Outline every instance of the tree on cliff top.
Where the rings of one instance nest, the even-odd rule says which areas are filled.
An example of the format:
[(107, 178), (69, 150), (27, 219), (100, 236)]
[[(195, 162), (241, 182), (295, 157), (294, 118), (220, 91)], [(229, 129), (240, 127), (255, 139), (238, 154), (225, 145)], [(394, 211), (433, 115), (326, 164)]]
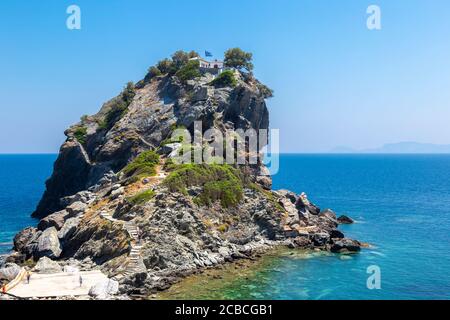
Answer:
[(235, 68), (241, 70), (239, 69), (244, 69), (248, 71), (249, 72), (253, 70), (252, 57), (252, 53), (246, 52), (239, 48), (234, 48), (227, 50), (225, 53), (224, 65), (227, 67)]

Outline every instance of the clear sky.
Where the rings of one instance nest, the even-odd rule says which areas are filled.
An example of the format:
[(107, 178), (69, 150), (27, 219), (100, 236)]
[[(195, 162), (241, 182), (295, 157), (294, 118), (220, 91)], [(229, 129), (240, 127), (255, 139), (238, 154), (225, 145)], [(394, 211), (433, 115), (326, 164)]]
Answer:
[[(356, 148), (372, 148), (389, 142), (412, 141), (448, 144), (450, 139), (450, 2), (446, 0), (340, 0), (281, 0), (273, 1), (259, 0), (193, 1), (171, 0), (49, 0), (45, 1), (1, 0), (0, 5), (0, 118), (0, 153), (43, 152), (56, 152), (64, 139), (63, 131), (84, 114), (94, 114), (104, 101), (118, 94), (125, 83), (141, 79), (149, 66), (179, 49), (213, 52), (219, 59), (227, 48), (238, 46), (254, 53), (255, 75), (275, 91), (275, 97), (269, 101), (272, 128), (280, 128), (281, 150), (285, 152), (321, 152), (341, 145)], [(81, 7), (83, 29), (70, 31), (66, 27), (66, 8), (73, 3)], [(371, 31), (366, 28), (366, 9), (371, 4), (379, 4), (382, 14), (382, 30)]]

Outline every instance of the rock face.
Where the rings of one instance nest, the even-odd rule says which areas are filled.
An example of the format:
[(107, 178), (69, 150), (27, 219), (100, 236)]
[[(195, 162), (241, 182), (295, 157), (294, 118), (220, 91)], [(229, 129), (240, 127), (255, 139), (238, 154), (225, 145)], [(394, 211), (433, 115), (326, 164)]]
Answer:
[[(34, 214), (41, 219), (37, 228), (26, 228), (13, 239), (16, 254), (39, 261), (36, 268), (45, 272), (75, 266), (81, 270), (100, 268), (111, 276), (119, 276), (121, 293), (146, 294), (158, 290), (164, 290), (180, 277), (237, 259), (249, 258), (276, 245), (324, 250), (340, 253), (358, 251), (360, 244), (356, 241), (348, 239), (337, 228), (344, 220), (330, 210), (322, 211), (303, 194), (299, 195), (287, 190), (271, 191), (272, 181), (261, 161), (254, 164), (203, 167), (199, 166), (177, 167), (170, 158), (184, 147), (193, 147), (185, 140), (174, 142), (169, 138), (176, 128), (183, 127), (194, 133), (194, 121), (201, 122), (203, 131), (213, 128), (223, 133), (238, 129), (269, 129), (269, 120), (262, 83), (235, 70), (237, 85), (216, 88), (211, 85), (212, 76), (208, 75), (183, 83), (176, 76), (166, 75), (143, 81), (133, 88), (133, 95), (128, 96), (125, 112), (124, 93), (104, 104), (98, 114), (83, 118), (81, 122), (66, 130), (67, 141), (62, 146), (51, 177), (46, 184), (47, 188)], [(151, 149), (160, 155), (159, 164), (155, 162), (154, 172), (127, 178), (127, 169)], [(105, 298), (117, 293), (120, 285), (112, 280), (91, 287), (90, 295), (97, 298)], [(204, 184), (200, 183), (206, 173), (211, 175)], [(183, 173), (189, 178), (188, 183), (182, 182)], [(175, 182), (175, 187), (168, 185), (169, 177)]]
[[(111, 109), (118, 97), (104, 104), (99, 113), (82, 123), (87, 129), (86, 142), (82, 145), (76, 140), (74, 132), (81, 123), (66, 130), (67, 140), (61, 147), (59, 155), (54, 165), (54, 172), (46, 184), (46, 191), (32, 216), (42, 218), (65, 207), (63, 199), (94, 186), (110, 171), (117, 172), (139, 153), (152, 147), (157, 147), (172, 133), (174, 124), (193, 130), (194, 121), (201, 121), (205, 130), (217, 126), (220, 130), (231, 129), (267, 129), (269, 125), (269, 116), (264, 96), (252, 82), (239, 81), (239, 85), (234, 88), (229, 87), (217, 89), (210, 87), (205, 83), (210, 78), (199, 79), (191, 89), (172, 76), (167, 76), (137, 89), (135, 95), (128, 108), (128, 112), (111, 129), (104, 129), (99, 125), (100, 119)], [(192, 89), (196, 93), (192, 96)], [(268, 185), (270, 181), (264, 181)]]
[(57, 258), (61, 255), (62, 249), (58, 237), (58, 233), (55, 227), (52, 227), (47, 229), (39, 236), (36, 247), (34, 253), (35, 258), (47, 257), (52, 258)]

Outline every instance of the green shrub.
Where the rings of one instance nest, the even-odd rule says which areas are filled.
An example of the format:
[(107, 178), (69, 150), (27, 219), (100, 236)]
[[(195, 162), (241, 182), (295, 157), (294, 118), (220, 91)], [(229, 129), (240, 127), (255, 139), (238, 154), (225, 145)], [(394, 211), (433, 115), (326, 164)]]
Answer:
[(162, 73), (158, 67), (154, 66), (153, 66), (148, 69), (148, 72), (145, 78), (148, 80), (150, 80), (155, 77), (160, 76)]
[(160, 71), (162, 74), (166, 74), (170, 72), (171, 71), (173, 66), (173, 62), (171, 60), (166, 58), (158, 62), (156, 66)]
[(237, 85), (237, 81), (234, 75), (234, 72), (230, 70), (226, 70), (217, 76), (214, 80), (210, 82), (210, 85), (212, 85), (216, 87), (234, 87)]
[(265, 85), (261, 83), (258, 83), (257, 86), (260, 92), (266, 99), (269, 98), (273, 97), (273, 90), (271, 89)]
[(201, 76), (201, 74), (199, 68), (199, 61), (197, 60), (190, 60), (176, 72), (176, 76), (183, 82), (186, 82), (187, 80), (191, 80)]
[(139, 178), (149, 176), (154, 176), (156, 173), (156, 167), (159, 163), (159, 156), (154, 150), (150, 150), (142, 153), (138, 156), (130, 163), (122, 169), (122, 171), (126, 177), (134, 177)]
[(82, 126), (76, 128), (73, 134), (74, 134), (74, 136), (80, 144), (84, 144), (86, 143), (87, 129), (86, 127)]
[(177, 70), (179, 70), (185, 65), (186, 65), (191, 57), (190, 57), (189, 53), (186, 52), (182, 50), (177, 50), (172, 56), (173, 67)]
[(149, 201), (154, 197), (155, 193), (154, 191), (149, 189), (141, 192), (133, 196), (126, 198), (126, 200), (130, 203), (134, 205), (140, 205)]
[(171, 192), (179, 192), (187, 195), (187, 188), (193, 186), (198, 186), (203, 188), (202, 192), (196, 199), (197, 203), (203, 205), (209, 205), (216, 201), (220, 201), (221, 205), (226, 208), (238, 204), (243, 195), (243, 183), (241, 177), (240, 171), (226, 164), (221, 165), (217, 164), (182, 164), (184, 165), (172, 166), (173, 170), (163, 182), (168, 187)]

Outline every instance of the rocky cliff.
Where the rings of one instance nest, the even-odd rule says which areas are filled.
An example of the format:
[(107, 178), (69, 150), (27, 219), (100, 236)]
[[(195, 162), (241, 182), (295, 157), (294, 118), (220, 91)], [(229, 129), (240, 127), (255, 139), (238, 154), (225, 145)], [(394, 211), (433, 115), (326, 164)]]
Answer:
[(195, 121), (201, 121), (203, 130), (214, 128), (223, 132), (234, 129), (268, 129), (269, 116), (265, 101), (270, 90), (248, 73), (232, 69), (232, 83), (218, 83), (210, 73), (197, 74), (191, 79), (182, 79), (179, 73), (169, 72), (148, 76), (137, 84), (128, 84), (121, 94), (103, 105), (96, 115), (82, 117), (80, 122), (66, 130), (67, 141), (62, 145), (44, 195), (33, 215), (42, 219), (36, 228), (30, 226), (14, 238), (15, 252), (9, 260), (18, 263), (48, 257), (62, 264), (72, 263), (79, 268), (100, 268), (121, 283), (120, 291), (130, 294), (142, 294), (166, 288), (180, 277), (224, 262), (247, 257), (276, 245), (306, 248), (318, 248), (335, 252), (359, 252), (360, 243), (346, 238), (337, 228), (340, 222), (331, 210), (322, 211), (310, 202), (305, 195), (300, 196), (286, 190), (272, 191), (270, 177), (264, 176), (266, 169), (260, 161), (255, 165), (230, 165), (208, 164), (175, 165), (170, 157), (183, 146), (183, 141), (174, 142), (169, 140), (175, 128), (185, 128), (193, 133)]

